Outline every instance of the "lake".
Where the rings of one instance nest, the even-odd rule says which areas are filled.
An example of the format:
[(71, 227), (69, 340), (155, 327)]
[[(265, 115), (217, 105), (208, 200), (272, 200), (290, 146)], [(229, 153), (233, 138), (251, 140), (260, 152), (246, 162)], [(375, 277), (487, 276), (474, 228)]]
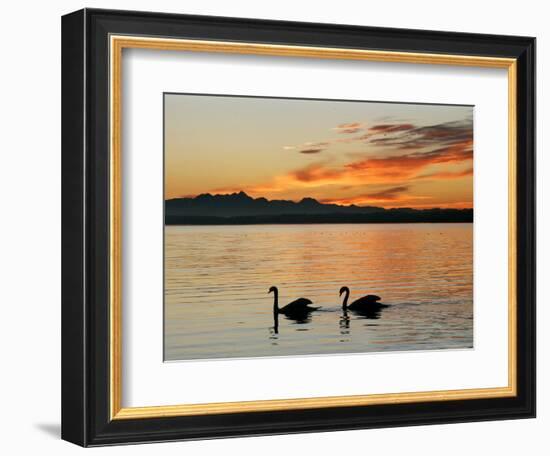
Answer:
[[(205, 226), (165, 226), (165, 361), (199, 359), (351, 353), (473, 348), (473, 224), (340, 224)], [(301, 297), (310, 298), (320, 309), (310, 314), (309, 321), (296, 322), (280, 315), (276, 331), (273, 316), (273, 295), (267, 291), (273, 285), (279, 288), (279, 306)], [(350, 302), (366, 294), (377, 294), (388, 307), (375, 314), (359, 315), (350, 311), (343, 313), (339, 290), (343, 285), (351, 289)]]

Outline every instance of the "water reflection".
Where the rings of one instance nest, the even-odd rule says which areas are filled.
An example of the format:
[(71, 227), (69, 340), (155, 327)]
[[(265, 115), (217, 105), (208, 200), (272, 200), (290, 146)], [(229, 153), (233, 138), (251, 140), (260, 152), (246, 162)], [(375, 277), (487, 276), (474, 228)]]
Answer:
[[(343, 309), (340, 318), (339, 322), (340, 334), (345, 335), (349, 335), (350, 333), (352, 317), (356, 320), (366, 319), (373, 320), (377, 320), (381, 318), (383, 308), (375, 308), (373, 309), (369, 309), (353, 310)], [(365, 326), (377, 326), (375, 325), (362, 325)]]
[[(166, 226), (165, 249), (165, 354), (167, 360), (362, 352), (373, 351), (458, 348), (471, 347), (473, 342), (472, 268), (472, 224), (443, 224), (381, 225), (332, 225)], [(298, 296), (305, 296), (321, 309), (305, 314), (273, 315), (273, 298), (265, 293), (273, 283), (278, 284), (281, 304), (289, 303)], [(344, 283), (350, 287), (353, 296), (358, 298), (374, 291), (391, 307), (377, 309), (343, 310), (337, 292)]]
[[(283, 314), (285, 320), (288, 320), (295, 324), (301, 325), (308, 324), (312, 321), (312, 311), (308, 311), (300, 313), (295, 313)], [(273, 315), (274, 325), (271, 329), (274, 334), (279, 334), (279, 316), (282, 312), (276, 312), (274, 311)], [(307, 331), (309, 328), (299, 328), (295, 331)]]
[(361, 319), (379, 319), (384, 308), (385, 307), (374, 307), (374, 308), (367, 309), (369, 308), (357, 309), (351, 310), (350, 312), (356, 316)]
[(344, 332), (345, 330), (345, 334), (349, 334), (350, 322), (350, 318), (346, 309), (344, 309), (340, 318), (340, 324), (341, 334), (344, 334), (343, 330)]
[[(379, 320), (382, 316), (383, 310), (391, 306), (384, 305), (379, 307), (350, 310), (347, 308), (318, 310), (318, 312), (335, 315), (340, 311), (339, 320), (339, 334), (343, 337), (338, 341), (341, 343), (349, 342), (352, 334), (352, 321), (369, 320)], [(269, 328), (269, 340), (273, 341), (272, 345), (277, 345), (276, 341), (294, 331), (299, 332), (309, 331), (309, 326), (313, 326), (312, 321), (315, 314), (309, 313), (300, 316), (294, 315), (284, 315), (284, 320), (289, 321), (290, 325), (285, 326), (285, 334), (281, 335), (279, 331), (280, 325), (279, 318), (279, 313), (274, 313), (273, 318), (273, 326)], [(370, 328), (378, 326), (378, 324), (358, 324), (353, 332), (358, 334), (362, 331), (368, 331)], [(298, 327), (293, 327), (293, 325), (302, 325)]]

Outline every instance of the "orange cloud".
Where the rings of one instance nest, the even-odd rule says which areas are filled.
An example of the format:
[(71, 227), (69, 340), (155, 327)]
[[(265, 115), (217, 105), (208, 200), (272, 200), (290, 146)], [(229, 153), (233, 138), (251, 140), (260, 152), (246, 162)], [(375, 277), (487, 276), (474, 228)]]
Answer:
[(366, 195), (367, 197), (375, 199), (388, 200), (395, 200), (399, 198), (401, 194), (405, 193), (409, 190), (409, 186), (400, 186), (396, 187), (393, 187), (380, 191), (372, 193)]
[(342, 170), (327, 168), (323, 163), (318, 163), (309, 165), (304, 168), (299, 169), (286, 175), (292, 180), (293, 179), (300, 182), (310, 182), (325, 181), (333, 179), (339, 180), (342, 176), (343, 172)]
[(471, 167), (464, 170), (456, 171), (443, 171), (430, 173), (421, 175), (416, 177), (416, 179), (449, 179), (465, 177), (473, 175), (473, 168)]
[(416, 152), (394, 156), (368, 158), (363, 160), (351, 163), (345, 166), (356, 172), (363, 171), (380, 176), (389, 176), (405, 178), (411, 178), (418, 171), (431, 165), (440, 164), (459, 163), (473, 159), (473, 141), (470, 139), (449, 146), (440, 148), (429, 152)]
[[(323, 199), (322, 202), (343, 205), (374, 206), (381, 206), (386, 208), (399, 207), (434, 207), (437, 205), (433, 203), (422, 203), (422, 201), (429, 200), (432, 198), (428, 196), (415, 196), (404, 194), (399, 194), (398, 192), (385, 195), (383, 191), (379, 196), (377, 193), (371, 194), (364, 194), (345, 198)], [(446, 203), (444, 207), (448, 207)]]

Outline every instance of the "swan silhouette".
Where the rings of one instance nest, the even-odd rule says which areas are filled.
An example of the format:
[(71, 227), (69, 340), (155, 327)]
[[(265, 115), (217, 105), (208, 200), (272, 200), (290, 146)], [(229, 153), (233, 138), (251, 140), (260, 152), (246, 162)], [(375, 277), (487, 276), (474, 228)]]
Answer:
[(388, 307), (388, 305), (378, 302), (381, 298), (376, 295), (368, 295), (358, 298), (348, 305), (348, 301), (350, 293), (349, 287), (345, 286), (340, 289), (340, 296), (345, 293), (344, 301), (343, 302), (342, 307), (344, 311), (349, 310), (361, 312), (369, 312), (376, 311), (383, 308)]
[(306, 298), (301, 297), (289, 303), (280, 309), (278, 303), (278, 290), (276, 286), (271, 286), (268, 293), (274, 293), (274, 300), (273, 311), (275, 319), (280, 314), (284, 315), (288, 318), (300, 321), (307, 320), (308, 314), (318, 309), (320, 307), (311, 307), (312, 301)]

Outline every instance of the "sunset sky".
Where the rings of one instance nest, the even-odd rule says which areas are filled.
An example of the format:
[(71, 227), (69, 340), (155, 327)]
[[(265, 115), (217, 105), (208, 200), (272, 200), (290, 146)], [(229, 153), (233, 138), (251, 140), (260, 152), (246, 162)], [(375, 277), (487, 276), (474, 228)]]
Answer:
[(415, 104), (260, 98), (168, 94), (165, 98), (165, 199), (193, 196), (203, 193), (222, 194), (244, 191), (251, 196), (299, 201), (306, 196), (324, 202), (375, 206), (429, 208), (434, 207), (471, 208), (473, 203), (473, 108), (468, 106), (428, 105)]

